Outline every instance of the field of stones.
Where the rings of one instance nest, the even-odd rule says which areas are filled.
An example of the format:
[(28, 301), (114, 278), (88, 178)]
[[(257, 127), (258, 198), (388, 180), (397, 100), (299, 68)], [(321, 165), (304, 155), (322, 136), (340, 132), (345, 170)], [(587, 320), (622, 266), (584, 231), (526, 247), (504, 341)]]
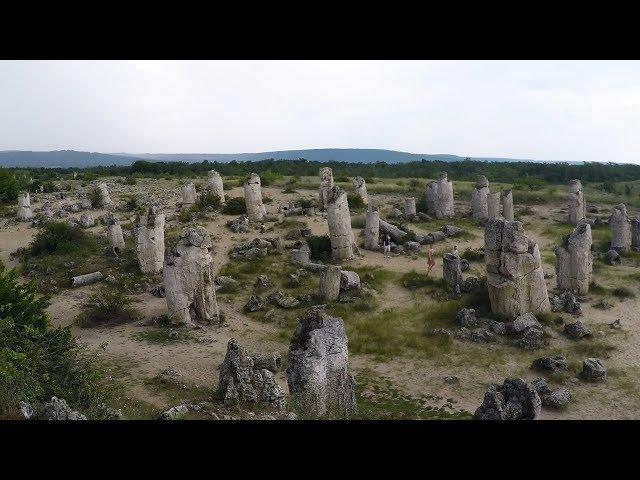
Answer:
[[(442, 173), (438, 179), (335, 177), (330, 168), (321, 168), (317, 177), (223, 177), (212, 170), (206, 177), (127, 178), (114, 176), (85, 181), (82, 175), (68, 174), (50, 193), (20, 193), (16, 206), (4, 207), (0, 221), (0, 259), (6, 269), (16, 268), (21, 282), (33, 281), (39, 293), (49, 296), (48, 314), (53, 326), (68, 327), (88, 352), (96, 353), (118, 388), (102, 418), (151, 419), (268, 419), (325, 418), (382, 419), (640, 419), (640, 182), (625, 182), (631, 195), (623, 196), (574, 181), (537, 190), (518, 189), (481, 176), (476, 182), (457, 181)], [(16, 415), (31, 418), (91, 418), (91, 414), (56, 397), (44, 405), (20, 404)], [(427, 262), (430, 248), (436, 264), (429, 274)], [(390, 240), (390, 256), (383, 252), (384, 239)]]

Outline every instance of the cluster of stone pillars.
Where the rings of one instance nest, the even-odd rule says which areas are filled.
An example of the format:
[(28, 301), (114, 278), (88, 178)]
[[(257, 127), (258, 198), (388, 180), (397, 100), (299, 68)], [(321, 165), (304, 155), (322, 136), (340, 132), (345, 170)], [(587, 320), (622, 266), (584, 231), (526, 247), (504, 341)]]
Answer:
[(449, 218), (454, 216), (454, 203), (453, 186), (452, 182), (447, 179), (447, 172), (442, 172), (438, 180), (430, 182), (426, 187), (426, 196), (428, 213), (438, 219)]
[(502, 218), (512, 222), (514, 218), (513, 197), (511, 189), (505, 189), (500, 192), (491, 193), (489, 187), (489, 183), (485, 175), (480, 175), (471, 194), (471, 204), (472, 218), (477, 221), (483, 222), (487, 220), (493, 220), (499, 218), (502, 212)]

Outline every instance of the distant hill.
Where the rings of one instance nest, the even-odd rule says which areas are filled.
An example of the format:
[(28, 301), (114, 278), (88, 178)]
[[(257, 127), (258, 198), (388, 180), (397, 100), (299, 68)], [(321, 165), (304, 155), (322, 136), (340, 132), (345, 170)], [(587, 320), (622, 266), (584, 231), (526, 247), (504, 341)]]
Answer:
[[(268, 159), (285, 160), (294, 160), (302, 158), (312, 161), (326, 162), (331, 161), (355, 163), (368, 163), (385, 162), (390, 164), (424, 160), (436, 160), (449, 162), (462, 161), (464, 157), (447, 154), (417, 154), (398, 151), (378, 149), (307, 149), (305, 150), (292, 150), (251, 153), (223, 154), (158, 154), (144, 153), (140, 154), (120, 153), (113, 154), (67, 150), (46, 152), (20, 151), (0, 151), (0, 166), (19, 167), (78, 168), (99, 166), (128, 165), (137, 160), (197, 163), (207, 160), (211, 162), (256, 161)], [(473, 157), (473, 160), (497, 162), (517, 162), (533, 160), (488, 157), (484, 158)]]

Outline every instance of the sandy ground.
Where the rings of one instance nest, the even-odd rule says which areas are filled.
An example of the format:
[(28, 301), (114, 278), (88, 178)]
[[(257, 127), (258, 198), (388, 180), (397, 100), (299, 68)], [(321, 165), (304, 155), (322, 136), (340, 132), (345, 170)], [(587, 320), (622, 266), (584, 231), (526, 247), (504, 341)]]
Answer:
[[(142, 382), (168, 367), (175, 368), (189, 383), (214, 389), (218, 380), (217, 368), (224, 356), (228, 340), (234, 337), (251, 350), (264, 352), (277, 350), (286, 357), (287, 342), (277, 339), (279, 328), (275, 325), (256, 321), (241, 313), (241, 303), (220, 301), (227, 316), (225, 325), (208, 327), (193, 333), (199, 341), (172, 345), (158, 345), (135, 340), (132, 336), (148, 327), (131, 324), (99, 328), (72, 328), (79, 341), (93, 349), (106, 343), (105, 356), (126, 364), (133, 379), (132, 394), (159, 407), (166, 406), (166, 400), (145, 388)], [(611, 310), (601, 311), (584, 302), (582, 319), (594, 332), (594, 340), (606, 340), (617, 347), (605, 361), (605, 366), (618, 372), (617, 376), (600, 385), (588, 385), (570, 377), (565, 382), (574, 394), (574, 401), (562, 412), (543, 409), (542, 419), (617, 419), (640, 418), (640, 343), (639, 298), (617, 301)], [(382, 362), (365, 355), (352, 355), (352, 368), (357, 381), (358, 372), (366, 369), (388, 379), (400, 390), (417, 397), (427, 394), (453, 399), (456, 407), (473, 412), (481, 402), (487, 385), (515, 375), (529, 380), (540, 376), (528, 368), (532, 359), (569, 347), (572, 342), (554, 333), (550, 349), (529, 353), (498, 345), (486, 345), (481, 348), (505, 350), (504, 360), (488, 366), (469, 362), (461, 364), (453, 359), (433, 359), (405, 356)], [(94, 290), (95, 286), (64, 290), (53, 298), (48, 310), (54, 326), (72, 325), (80, 304)], [(146, 180), (133, 187), (109, 182), (113, 200), (140, 190), (164, 200), (166, 213), (175, 213), (179, 190), (177, 182), (159, 181), (155, 185)], [(0, 259), (10, 268), (18, 265), (8, 254), (30, 242), (36, 230), (3, 218), (0, 222)], [(234, 243), (259, 236), (259, 232), (234, 235), (224, 225), (231, 216), (219, 215), (204, 225), (215, 238), (215, 263), (217, 271), (226, 262), (228, 250)], [(535, 214), (524, 218), (530, 225), (526, 231), (538, 244), (543, 255), (553, 250), (554, 242), (541, 234), (547, 222), (563, 216), (563, 205), (533, 206)], [(361, 251), (362, 255), (353, 261), (353, 265), (377, 265), (396, 272), (426, 271), (426, 259), (422, 257), (398, 256), (388, 260), (378, 252)], [(396, 284), (390, 284), (381, 295), (380, 304), (388, 308), (402, 308), (414, 301), (414, 294)], [(436, 246), (438, 253), (433, 275), (442, 276), (441, 252), (450, 250), (455, 242), (460, 250), (482, 246), (482, 230), (475, 228), (473, 240), (448, 240)], [(283, 194), (280, 188), (263, 188), (263, 195), (274, 199), (266, 210), (274, 215), (280, 202), (302, 197), (315, 198), (316, 191), (301, 190), (298, 194)], [(166, 313), (165, 300), (145, 293), (134, 297), (137, 307), (147, 316)], [(625, 260), (625, 265), (607, 273), (599, 283), (617, 286), (617, 275), (640, 271)], [(315, 234), (327, 234), (326, 219), (319, 217), (292, 217), (306, 222)], [(386, 206), (402, 199), (400, 195), (370, 195), (375, 203)], [(449, 386), (442, 380), (445, 375), (456, 375), (460, 380), (459, 385)], [(618, 318), (622, 321), (623, 331), (612, 331), (607, 324)], [(238, 187), (226, 192), (226, 196), (242, 196), (242, 190)], [(278, 374), (279, 383), (286, 389), (286, 376), (282, 372)], [(553, 276), (546, 281), (550, 292), (556, 287)], [(458, 212), (469, 208), (466, 202), (455, 205)], [(554, 272), (554, 265), (545, 262), (545, 273)], [(627, 286), (638, 292), (638, 285), (627, 282)], [(91, 230), (100, 234), (104, 227), (96, 226)], [(99, 217), (104, 211), (92, 211), (93, 217)], [(36, 209), (42, 202), (36, 201), (31, 203)], [(480, 273), (481, 263), (472, 266)], [(609, 208), (602, 205), (602, 211), (608, 213)]]

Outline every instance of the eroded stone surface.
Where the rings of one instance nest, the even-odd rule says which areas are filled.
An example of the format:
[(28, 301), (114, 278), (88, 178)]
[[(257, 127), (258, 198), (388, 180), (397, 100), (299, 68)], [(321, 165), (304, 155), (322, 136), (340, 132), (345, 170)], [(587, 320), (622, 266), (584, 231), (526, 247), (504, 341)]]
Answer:
[(586, 217), (586, 206), (582, 186), (580, 180), (574, 179), (569, 184), (567, 194), (568, 222), (573, 225), (577, 225), (580, 221)]
[(380, 219), (379, 212), (373, 209), (369, 209), (366, 214), (364, 234), (364, 248), (367, 250), (378, 250), (380, 246), (379, 238), (380, 234)]
[(137, 241), (137, 252), (140, 268), (143, 273), (156, 273), (161, 271), (163, 266), (165, 250), (164, 241), (164, 231), (165, 219), (164, 214), (160, 213), (157, 207), (152, 205), (146, 208), (145, 212), (136, 219), (135, 226)]
[(501, 191), (500, 197), (500, 201), (502, 206), (502, 215), (505, 220), (510, 221), (514, 220), (513, 195), (511, 189), (505, 189)]
[(30, 201), (30, 197), (29, 192), (23, 191), (18, 196), (18, 205), (17, 216), (18, 220), (25, 221), (31, 220), (34, 216), (31, 208)]
[(426, 188), (426, 196), (428, 209), (428, 213), (438, 219), (454, 217), (454, 206), (453, 185), (451, 181), (448, 181), (446, 172), (443, 172), (437, 181), (433, 181), (428, 184)]
[(369, 204), (369, 200), (366, 185), (364, 178), (360, 176), (353, 177), (352, 183), (355, 194), (360, 197), (365, 205)]
[(219, 172), (213, 170), (209, 170), (207, 176), (207, 187), (213, 194), (218, 196), (221, 202), (225, 202), (225, 196), (223, 182), (222, 178)]
[(244, 183), (244, 191), (247, 216), (250, 222), (262, 222), (266, 213), (265, 207), (262, 201), (261, 184), (260, 178), (256, 173), (251, 173)]
[(487, 200), (487, 196), (489, 193), (489, 183), (487, 179), (484, 175), (481, 175), (476, 182), (475, 187), (472, 191), (471, 196), (471, 202), (472, 218), (477, 221), (484, 221), (488, 219)]
[(320, 209), (326, 210), (327, 204), (327, 196), (328, 192), (334, 185), (332, 170), (330, 167), (322, 167), (319, 171), (320, 180), (319, 195), (319, 203)]
[(620, 253), (629, 251), (631, 246), (631, 227), (630, 220), (628, 216), (625, 204), (620, 204), (615, 206), (609, 219), (609, 224), (611, 232), (611, 248)]
[(334, 186), (327, 192), (327, 201), (326, 205), (328, 226), (332, 252), (332, 260), (337, 261), (352, 259), (354, 254), (354, 238), (351, 226), (351, 221), (346, 192), (338, 186)]
[(592, 273), (592, 264), (593, 260), (591, 252), (592, 240), (591, 228), (589, 224), (582, 223), (576, 227), (572, 233), (567, 237), (562, 245), (555, 248), (556, 261), (555, 265), (557, 284), (558, 288), (564, 291), (569, 291), (579, 294), (586, 294), (588, 291)]
[(474, 419), (483, 420), (534, 420), (538, 418), (541, 412), (541, 400), (534, 386), (526, 383), (522, 380), (517, 378), (509, 378), (504, 381), (502, 385), (495, 384), (491, 385), (485, 394), (483, 402), (474, 414)]

